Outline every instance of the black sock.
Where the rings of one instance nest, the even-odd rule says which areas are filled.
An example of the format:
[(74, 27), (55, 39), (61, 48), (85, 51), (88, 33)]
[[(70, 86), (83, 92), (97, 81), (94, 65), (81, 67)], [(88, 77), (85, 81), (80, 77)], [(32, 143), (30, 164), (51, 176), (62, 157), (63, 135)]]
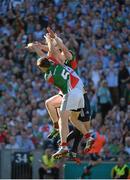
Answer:
[(89, 170), (94, 166), (91, 164), (87, 166), (88, 171)]
[(73, 151), (71, 152), (76, 152), (77, 154), (78, 146), (79, 144), (83, 136), (83, 135), (79, 130), (75, 129), (74, 130), (74, 140), (73, 145), (71, 150)]
[(67, 137), (67, 142), (68, 142), (74, 138), (75, 134), (74, 135), (74, 130), (72, 130)]

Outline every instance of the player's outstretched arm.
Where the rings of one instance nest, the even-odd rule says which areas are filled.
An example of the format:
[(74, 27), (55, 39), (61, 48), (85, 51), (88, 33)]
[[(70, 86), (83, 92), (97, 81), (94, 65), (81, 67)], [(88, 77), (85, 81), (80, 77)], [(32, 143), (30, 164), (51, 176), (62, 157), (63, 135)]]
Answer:
[(45, 52), (48, 52), (49, 50), (48, 46), (46, 45), (40, 44), (40, 49)]
[(49, 33), (52, 39), (53, 38), (54, 38), (59, 48), (60, 49), (61, 49), (64, 54), (67, 60), (68, 59), (72, 59), (72, 55), (68, 49), (64, 44), (62, 40), (54, 33), (50, 27), (48, 27), (47, 30)]
[(72, 59), (72, 55), (68, 49), (63, 43), (60, 38), (56, 35), (55, 38), (55, 42), (56, 40), (57, 44), (59, 47), (63, 52), (66, 58), (66, 59), (70, 59), (71, 60)]
[(49, 50), (48, 45), (43, 44), (38, 42), (39, 48), (40, 49), (45, 52), (47, 53)]
[(39, 43), (30, 43), (24, 48), (27, 48), (29, 51), (34, 52), (39, 56), (41, 57), (45, 56), (45, 54), (41, 49)]
[(56, 43), (53, 37), (52, 39), (49, 33), (48, 33), (44, 36), (48, 45), (49, 51), (48, 52), (48, 56), (55, 58), (56, 58), (57, 62), (62, 65), (64, 64), (64, 63), (63, 59), (60, 58), (59, 53), (60, 53), (59, 49), (55, 47), (56, 45)]
[(54, 45), (53, 40), (48, 32), (44, 37), (46, 40), (48, 47), (48, 55), (51, 56), (49, 55), (54, 54), (55, 50), (55, 49)]

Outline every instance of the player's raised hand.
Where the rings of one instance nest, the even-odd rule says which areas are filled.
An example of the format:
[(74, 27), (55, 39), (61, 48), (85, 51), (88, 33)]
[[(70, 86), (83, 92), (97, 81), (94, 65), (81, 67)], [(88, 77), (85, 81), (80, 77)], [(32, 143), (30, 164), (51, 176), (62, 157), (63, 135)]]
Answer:
[(35, 52), (36, 50), (36, 48), (40, 48), (40, 44), (37, 42), (33, 42), (35, 43), (31, 43), (27, 44), (27, 46), (25, 48), (32, 52)]
[(55, 34), (53, 30), (49, 27), (47, 27), (47, 30), (50, 35), (51, 38), (55, 38)]
[(31, 43), (27, 44), (27, 46), (25, 48), (32, 52), (34, 51), (34, 43)]
[(35, 42), (34, 44), (34, 48), (37, 48), (42, 49), (43, 48), (43, 44), (39, 42)]
[(52, 39), (49, 33), (47, 33), (44, 37), (46, 41), (47, 42), (52, 40)]

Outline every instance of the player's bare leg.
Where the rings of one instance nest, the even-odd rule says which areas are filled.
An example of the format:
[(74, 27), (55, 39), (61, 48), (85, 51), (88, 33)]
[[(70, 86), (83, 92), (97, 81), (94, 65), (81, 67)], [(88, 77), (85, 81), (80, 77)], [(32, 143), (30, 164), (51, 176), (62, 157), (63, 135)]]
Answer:
[(45, 105), (51, 119), (53, 123), (53, 128), (51, 132), (48, 136), (48, 138), (51, 138), (49, 139), (53, 138), (58, 135), (59, 123), (58, 125), (59, 116), (57, 110), (57, 108), (59, 108), (61, 104), (62, 98), (60, 95), (56, 95), (52, 97), (47, 100), (46, 99)]
[(69, 117), (71, 113), (72, 112), (65, 110), (67, 111), (60, 111), (59, 125), (59, 129), (61, 142), (59, 150), (53, 155), (55, 158), (66, 155), (67, 154), (69, 150), (67, 144), (67, 136), (69, 132), (68, 121)]
[(68, 121), (69, 117), (71, 112), (69, 111), (62, 111), (64, 112), (60, 112), (59, 125), (59, 129), (61, 140), (61, 144), (68, 142), (67, 141), (67, 136), (69, 132)]
[(90, 125), (90, 121), (86, 121), (88, 122), (83, 122), (84, 125), (87, 131), (89, 131), (91, 126)]
[[(72, 111), (71, 116), (71, 122), (76, 128), (77, 129), (81, 132), (87, 141), (86, 143), (85, 150), (86, 151), (90, 149), (95, 140), (95, 136), (94, 138), (93, 135), (89, 132), (90, 128), (90, 124), (89, 120), (88, 122), (82, 122), (78, 120), (79, 114), (79, 113)], [(80, 134), (77, 135), (80, 136)]]
[[(60, 131), (61, 143), (61, 147), (58, 152), (54, 154), (54, 157), (58, 156), (57, 157), (61, 155), (61, 156), (65, 154), (66, 154), (67, 150), (68, 151), (66, 138), (69, 132), (68, 125), (68, 120), (69, 114), (67, 115), (65, 110), (65, 112), (61, 112), (61, 118), (59, 119)], [(80, 112), (71, 111), (70, 117), (71, 121), (71, 122), (80, 132), (79, 133), (83, 134), (82, 137), (84, 136), (86, 140), (89, 140), (89, 146), (88, 148), (88, 143), (85, 144), (87, 144), (87, 148), (91, 149), (90, 148), (93, 143), (92, 144), (93, 137), (92, 139), (91, 136), (90, 132), (89, 134), (90, 123), (88, 122), (82, 122), (78, 120), (79, 114)], [(73, 152), (78, 152), (74, 150)], [(73, 135), (78, 135), (76, 134), (75, 134)], [(91, 142), (90, 139), (91, 138)], [(86, 148), (85, 149), (86, 151)]]
[(82, 122), (78, 120), (78, 119), (80, 112), (78, 112), (73, 111), (72, 110), (70, 119), (71, 123), (75, 126), (73, 127), (76, 127), (84, 136), (87, 132), (86, 128)]

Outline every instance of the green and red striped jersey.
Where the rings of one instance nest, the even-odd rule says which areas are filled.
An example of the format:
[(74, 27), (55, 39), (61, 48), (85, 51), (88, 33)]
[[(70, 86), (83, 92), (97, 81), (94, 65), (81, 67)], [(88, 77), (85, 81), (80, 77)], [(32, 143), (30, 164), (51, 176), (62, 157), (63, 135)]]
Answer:
[(61, 90), (63, 94), (67, 94), (71, 89), (75, 88), (75, 87), (77, 84), (79, 80), (80, 79), (76, 73), (73, 69), (69, 67), (64, 65), (64, 66), (57, 64), (59, 65), (51, 65), (47, 72), (46, 72), (44, 76), (45, 80), (49, 82), (50, 83), (54, 84), (54, 86), (55, 86)]
[(75, 51), (74, 50), (70, 50), (70, 51), (72, 55), (72, 59), (66, 59), (65, 64), (66, 65), (70, 67), (75, 71), (77, 72), (78, 63)]

